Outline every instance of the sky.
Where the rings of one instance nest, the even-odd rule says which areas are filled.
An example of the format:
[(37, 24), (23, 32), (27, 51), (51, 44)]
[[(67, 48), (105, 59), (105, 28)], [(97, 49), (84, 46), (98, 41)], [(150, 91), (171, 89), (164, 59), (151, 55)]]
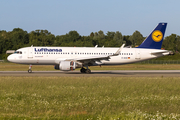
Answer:
[(168, 23), (166, 31), (165, 36), (170, 36), (168, 35), (175, 34), (180, 35), (180, 0), (0, 0), (0, 30), (12, 31), (15, 28), (20, 28), (29, 32), (34, 31), (38, 29), (43, 30), (47, 30), (55, 35), (63, 35), (67, 33), (72, 30), (76, 31), (82, 36), (88, 36), (92, 32), (97, 32), (101, 29), (106, 35), (107, 31), (120, 32), (124, 35), (131, 35), (137, 30), (145, 37), (149, 35), (152, 30), (156, 27), (159, 22), (166, 22)]

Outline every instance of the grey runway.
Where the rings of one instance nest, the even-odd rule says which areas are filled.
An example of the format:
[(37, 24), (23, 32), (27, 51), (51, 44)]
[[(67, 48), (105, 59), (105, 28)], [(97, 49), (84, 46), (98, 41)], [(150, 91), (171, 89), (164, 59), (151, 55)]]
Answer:
[(47, 76), (52, 77), (52, 76), (57, 77), (180, 77), (180, 70), (92, 70), (92, 73), (90, 74), (83, 74), (78, 71), (71, 71), (67, 72), (59, 71), (34, 71), (31, 73), (26, 72), (28, 71), (0, 71), (0, 76), (17, 76), (21, 77), (26, 76), (31, 77), (38, 76), (36, 77), (41, 76), (49, 77)]

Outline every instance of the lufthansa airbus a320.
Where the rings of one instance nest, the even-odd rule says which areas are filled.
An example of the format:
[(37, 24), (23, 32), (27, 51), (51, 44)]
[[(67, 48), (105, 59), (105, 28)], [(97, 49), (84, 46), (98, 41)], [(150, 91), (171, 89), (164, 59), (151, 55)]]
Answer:
[(141, 45), (135, 48), (124, 48), (124, 43), (120, 48), (116, 48), (104, 47), (103, 48), (97, 47), (38, 47), (34, 46), (21, 48), (17, 50), (12, 54), (8, 56), (7, 60), (14, 63), (25, 64), (29, 64), (29, 67), (28, 72), (31, 73), (32, 71), (31, 69), (32, 65), (54, 65), (54, 68), (58, 70), (67, 71), (75, 70), (77, 68), (81, 68), (80, 71), (82, 73), (91, 73), (91, 71), (88, 67), (88, 66), (109, 65), (120, 65), (125, 64), (134, 63), (159, 57), (170, 54), (168, 50), (162, 50), (161, 48), (166, 28), (167, 24), (168, 23), (159, 23), (146, 39), (145, 39)]

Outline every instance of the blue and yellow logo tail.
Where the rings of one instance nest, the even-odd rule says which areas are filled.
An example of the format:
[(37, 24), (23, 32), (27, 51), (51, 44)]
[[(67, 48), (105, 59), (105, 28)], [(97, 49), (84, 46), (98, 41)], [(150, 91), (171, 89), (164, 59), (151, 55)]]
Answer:
[(143, 42), (140, 46), (136, 47), (139, 48), (144, 48), (157, 49), (161, 49), (162, 44), (166, 28), (167, 24), (168, 23), (159, 23), (157, 26), (151, 33)]

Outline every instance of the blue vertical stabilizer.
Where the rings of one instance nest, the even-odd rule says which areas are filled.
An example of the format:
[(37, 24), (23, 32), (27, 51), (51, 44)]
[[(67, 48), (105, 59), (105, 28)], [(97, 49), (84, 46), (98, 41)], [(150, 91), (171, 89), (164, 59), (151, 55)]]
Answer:
[(142, 44), (137, 47), (137, 48), (141, 48), (156, 49), (161, 49), (162, 44), (166, 28), (167, 24), (168, 23), (159, 23), (156, 28), (152, 31), (150, 35), (144, 40)]

